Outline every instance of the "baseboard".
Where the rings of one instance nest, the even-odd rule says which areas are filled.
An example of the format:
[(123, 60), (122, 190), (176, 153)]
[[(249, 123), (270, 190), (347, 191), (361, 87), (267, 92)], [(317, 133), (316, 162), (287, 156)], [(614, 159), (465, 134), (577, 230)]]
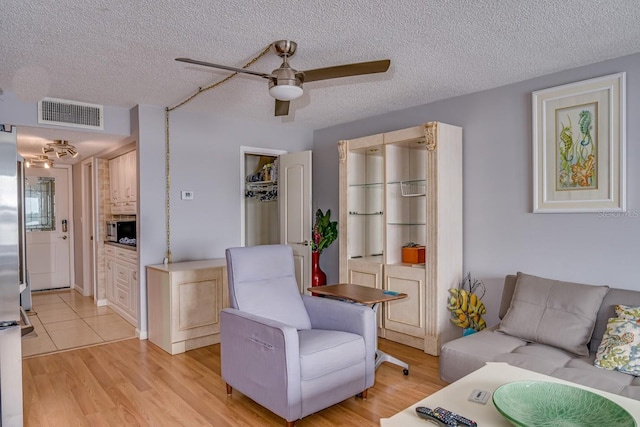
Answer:
[(142, 331), (136, 328), (135, 333), (136, 331), (136, 336), (139, 337), (140, 340), (147, 340), (148, 338), (148, 331)]
[(107, 306), (108, 304), (108, 300), (106, 299), (99, 299), (96, 301), (96, 305), (99, 306)]

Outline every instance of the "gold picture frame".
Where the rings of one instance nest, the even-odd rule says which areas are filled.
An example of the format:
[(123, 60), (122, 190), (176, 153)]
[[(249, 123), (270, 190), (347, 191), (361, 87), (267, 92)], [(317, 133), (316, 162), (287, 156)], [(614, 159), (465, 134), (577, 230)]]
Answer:
[(625, 72), (532, 92), (533, 130), (533, 213), (620, 212), (626, 212), (626, 169), (625, 148), (626, 144), (625, 117)]

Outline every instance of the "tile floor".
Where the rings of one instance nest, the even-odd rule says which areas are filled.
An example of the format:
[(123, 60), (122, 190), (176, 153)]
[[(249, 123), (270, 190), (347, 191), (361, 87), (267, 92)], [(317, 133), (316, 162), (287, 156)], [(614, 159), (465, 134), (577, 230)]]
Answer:
[(32, 309), (26, 312), (34, 328), (33, 332), (23, 337), (22, 342), (23, 357), (31, 356), (129, 338), (135, 337), (135, 328), (107, 306), (97, 307), (94, 302), (92, 297), (84, 297), (74, 290), (57, 290), (59, 291), (37, 292), (32, 294)]

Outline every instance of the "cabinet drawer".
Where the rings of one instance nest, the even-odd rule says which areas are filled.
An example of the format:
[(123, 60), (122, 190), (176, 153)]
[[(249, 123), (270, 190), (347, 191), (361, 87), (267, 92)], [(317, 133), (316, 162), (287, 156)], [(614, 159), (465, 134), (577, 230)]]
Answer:
[(105, 255), (108, 256), (115, 257), (115, 247), (114, 247), (110, 245), (105, 245), (104, 247)]
[(127, 289), (129, 286), (129, 270), (126, 266), (119, 264), (121, 263), (116, 263), (115, 266), (116, 275), (116, 279), (118, 282), (119, 287), (121, 283), (126, 284)]
[(116, 303), (121, 307), (127, 310), (129, 310), (130, 304), (130, 295), (128, 291), (123, 289), (118, 286), (116, 289)]
[(135, 250), (131, 250), (116, 248), (115, 254), (116, 258), (117, 258), (123, 261), (132, 263), (136, 264), (137, 262), (137, 253)]

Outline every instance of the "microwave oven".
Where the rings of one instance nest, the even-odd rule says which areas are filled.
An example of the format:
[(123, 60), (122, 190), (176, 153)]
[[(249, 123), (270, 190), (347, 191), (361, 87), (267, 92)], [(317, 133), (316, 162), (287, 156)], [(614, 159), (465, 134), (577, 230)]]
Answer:
[(136, 221), (107, 221), (107, 240), (110, 242), (125, 244), (132, 246), (136, 246)]

